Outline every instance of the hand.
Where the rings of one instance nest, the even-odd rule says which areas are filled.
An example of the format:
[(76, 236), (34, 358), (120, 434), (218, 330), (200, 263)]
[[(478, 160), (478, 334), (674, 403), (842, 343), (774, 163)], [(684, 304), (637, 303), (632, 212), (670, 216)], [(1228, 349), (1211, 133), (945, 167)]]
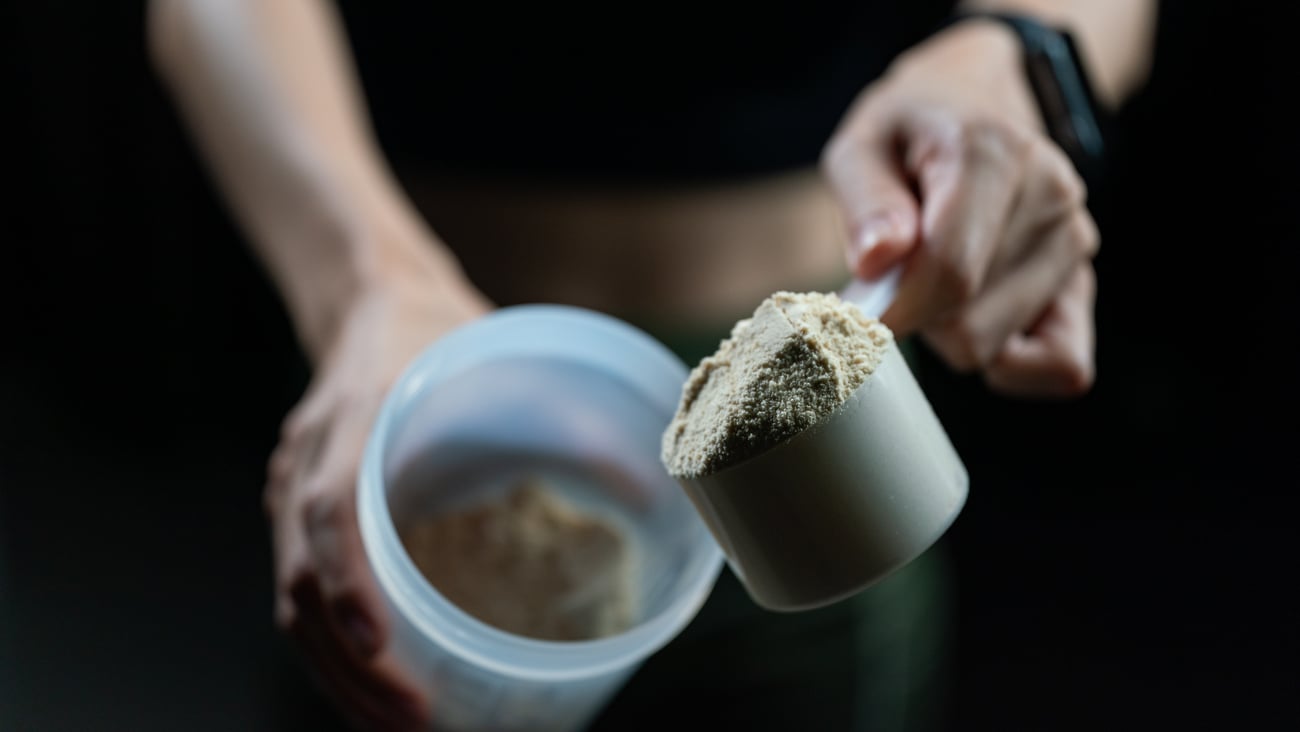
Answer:
[(329, 340), (307, 393), (284, 421), (281, 441), (271, 457), (265, 503), (272, 524), (275, 559), (277, 624), (295, 639), (322, 686), (353, 724), (361, 729), (398, 730), (428, 726), (428, 702), (414, 679), (404, 677), (386, 647), (388, 627), (384, 604), (362, 546), (355, 509), (356, 482), (365, 441), (387, 391), (413, 356), (446, 331), (488, 311), (488, 303), (474, 291), (451, 294), (443, 283), (413, 282), (376, 289), (357, 297), (340, 318), (334, 337)]
[(902, 262), (904, 269), (896, 299), (882, 319), (901, 335), (918, 330), (946, 363), (960, 371), (980, 371), (993, 390), (1025, 396), (1069, 396), (1089, 390), (1094, 374), (1093, 311), (1095, 285), (1091, 262), (1099, 243), (1097, 229), (1085, 206), (1085, 187), (1065, 155), (1046, 135), (1022, 68), (1018, 41), (1010, 30), (990, 21), (967, 21), (947, 29), (899, 58), (886, 75), (860, 96), (824, 152), (823, 164), (851, 228), (850, 265), (857, 276), (870, 281)]

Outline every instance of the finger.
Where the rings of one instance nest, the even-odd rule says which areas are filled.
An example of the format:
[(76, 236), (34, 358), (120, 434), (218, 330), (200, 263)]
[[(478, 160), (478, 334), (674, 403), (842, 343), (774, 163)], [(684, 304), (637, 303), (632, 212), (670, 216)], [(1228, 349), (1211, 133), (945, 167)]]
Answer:
[(984, 369), (996, 358), (1012, 335), (1027, 330), (1061, 292), (1067, 281), (1096, 248), (1097, 230), (1090, 217), (1083, 211), (1041, 235), (1042, 243), (1032, 247), (1028, 259), (993, 283), (977, 299), (944, 325), (926, 332), (927, 342), (954, 368), (960, 370)]
[(301, 487), (319, 453), (319, 446), (323, 441), (323, 430), (316, 426), (299, 425), (290, 431), (287, 426), (293, 418), (293, 412), (285, 421), (284, 434), (268, 462), (268, 481), (264, 493), (264, 506), (271, 524), (275, 576), (276, 580), (275, 619), (277, 627), (286, 632), (290, 630), (297, 616), (293, 594), (295, 586), (315, 582), (315, 569), (304, 528), (298, 519)]
[(893, 131), (883, 125), (879, 130), (848, 131), (830, 144), (823, 156), (823, 167), (847, 220), (850, 235), (847, 252), (849, 267), (857, 276), (867, 280), (875, 279), (903, 259), (914, 247), (918, 229), (918, 204), (902, 165)]
[[(303, 525), (297, 518), (292, 501), (291, 487), (278, 491), (284, 494), (284, 498), (267, 502), (270, 512), (276, 588), (275, 597), (275, 620), (277, 627), (286, 632), (290, 631), (298, 621), (299, 611), (294, 599), (295, 588), (314, 582), (315, 573), (308, 543)], [(268, 487), (268, 495), (276, 489)]]
[[(1045, 234), (1065, 220), (1085, 211), (1086, 187), (1070, 161), (1057, 145), (1041, 141), (1032, 144), (1022, 188), (1009, 219), (1002, 241), (989, 268), (988, 279), (991, 283), (1019, 265), (1032, 254), (1036, 246), (1046, 241)], [(1095, 255), (1097, 239), (1093, 237), (1094, 248), (1086, 254), (1090, 257)]]
[[(361, 457), (370, 424), (369, 417), (351, 416), (339, 422), (336, 430), (330, 435), (319, 466), (307, 484), (300, 514), (325, 605), (344, 642), (363, 658), (373, 657), (384, 645), (386, 633), (386, 613), (361, 539), (356, 512), (356, 485)], [(369, 414), (370, 410), (362, 408), (354, 414)]]
[(317, 588), (305, 585), (295, 589), (294, 598), (302, 613), (291, 634), (303, 653), (312, 672), (333, 702), (356, 727), (368, 730), (400, 730), (415, 729), (426, 723), (428, 716), (427, 706), (418, 692), (402, 681), (399, 674), (390, 665), (357, 659), (349, 650), (338, 645), (336, 635), (328, 627), (330, 622)]
[(980, 293), (989, 265), (1004, 233), (1012, 207), (1020, 189), (1027, 143), (1019, 134), (993, 125), (973, 125), (957, 130), (931, 121), (921, 121), (910, 124), (907, 145), (908, 169), (914, 171), (921, 193), (920, 244), (908, 260), (896, 299), (883, 318), (895, 330), (906, 333), (941, 321)]
[(304, 402), (295, 407), (282, 422), (280, 440), (267, 462), (267, 483), (264, 492), (263, 506), (267, 516), (273, 518), (282, 513), (287, 502), (291, 500), (290, 491), (319, 460), (326, 431), (320, 427), (321, 421), (307, 422), (305, 415), (315, 415), (320, 408), (314, 405), (321, 402), (317, 399), (315, 403)]
[(267, 517), (273, 519), (282, 513), (299, 463), (298, 457), (300, 450), (281, 441), (273, 451), (267, 462), (267, 480), (263, 496), (263, 508)]
[(1069, 397), (1082, 394), (1090, 389), (1095, 377), (1095, 335), (1093, 315), (1095, 300), (1095, 278), (1090, 265), (1082, 265), (1072, 275), (1065, 289), (1028, 333), (1013, 335), (995, 361), (985, 372), (985, 380), (992, 389), (1008, 395)]

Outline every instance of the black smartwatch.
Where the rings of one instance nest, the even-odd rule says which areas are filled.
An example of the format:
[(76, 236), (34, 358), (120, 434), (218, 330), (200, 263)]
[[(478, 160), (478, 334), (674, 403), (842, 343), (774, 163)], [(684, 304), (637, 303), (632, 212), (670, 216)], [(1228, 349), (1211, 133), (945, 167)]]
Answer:
[(1067, 30), (1050, 27), (1030, 17), (1015, 14), (975, 12), (957, 14), (943, 24), (941, 29), (966, 20), (982, 19), (1000, 22), (1014, 31), (1021, 42), (1026, 75), (1050, 137), (1063, 149), (1085, 181), (1092, 182), (1100, 173), (1104, 157), (1103, 120), (1087, 72), (1074, 41)]

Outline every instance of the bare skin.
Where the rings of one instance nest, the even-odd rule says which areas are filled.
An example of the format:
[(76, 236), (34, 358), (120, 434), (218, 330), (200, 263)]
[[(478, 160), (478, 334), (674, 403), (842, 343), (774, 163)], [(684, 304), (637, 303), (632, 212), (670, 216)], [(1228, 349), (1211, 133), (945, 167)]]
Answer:
[[(276, 560), (276, 622), (296, 639), (330, 697), (358, 728), (415, 729), (427, 722), (432, 698), (392, 660), (388, 621), (360, 542), (355, 515), (355, 483), (362, 445), (385, 392), (412, 356), (449, 329), (490, 311), (494, 298), (569, 301), (618, 313), (723, 324), (777, 288), (824, 288), (851, 270), (867, 279), (900, 262), (907, 268), (898, 300), (885, 319), (900, 332), (919, 331), (954, 368), (979, 370), (993, 389), (1048, 397), (1078, 393), (1092, 383), (1094, 227), (1083, 206), (1083, 187), (1041, 131), (1020, 72), (1014, 39), (1002, 28), (976, 21), (944, 32), (899, 58), (884, 79), (865, 90), (826, 149), (823, 180), (811, 172), (729, 188), (628, 196), (590, 191), (545, 191), (430, 180), (410, 194), (399, 185), (373, 139), (333, 7), (319, 0), (153, 0), (149, 15), (150, 50), (227, 201), (280, 290), (314, 370), (312, 385), (289, 417), (270, 463), (266, 500)], [(1135, 0), (987, 0), (969, 5), (1018, 9), (1072, 25), (1090, 56), (1102, 97), (1115, 104), (1141, 83), (1148, 63), (1153, 2)], [(529, 261), (545, 269), (545, 277), (519, 276)], [(595, 258), (583, 266), (560, 266), (584, 253)], [(608, 256), (611, 241), (618, 241), (620, 257)]]
[(840, 284), (849, 277), (844, 261), (846, 230), (829, 186), (813, 169), (739, 184), (629, 191), (611, 187), (564, 187), (431, 179), (411, 185), (412, 194), (476, 283), (499, 302), (566, 302), (620, 315), (723, 331), (776, 289), (823, 290)]
[(1045, 137), (1024, 75), (1005, 73), (1018, 59), (1017, 41), (1005, 28), (992, 23), (972, 22), (951, 29), (900, 58), (888, 74), (861, 96), (825, 153), (825, 167), (850, 215), (855, 240), (849, 254), (859, 276), (870, 281), (899, 263), (905, 267), (899, 293), (883, 319), (902, 333), (920, 330), (933, 348), (955, 369), (981, 372), (992, 387), (1027, 396), (1070, 396), (1087, 391), (1093, 380), (1093, 336), (1090, 318), (1069, 317), (1070, 313), (1091, 313), (1094, 287), (1091, 260), (1099, 244), (1098, 231), (1086, 208), (1084, 186), (1063, 152)]

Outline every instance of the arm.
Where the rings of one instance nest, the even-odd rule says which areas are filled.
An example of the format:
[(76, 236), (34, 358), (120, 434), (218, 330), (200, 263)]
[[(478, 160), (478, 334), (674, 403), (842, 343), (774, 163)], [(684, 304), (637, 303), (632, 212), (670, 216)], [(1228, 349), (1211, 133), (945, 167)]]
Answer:
[[(1064, 153), (1047, 136), (1022, 66), (1019, 40), (1011, 30), (992, 20), (973, 19), (946, 28), (898, 57), (884, 77), (862, 92), (823, 153), (823, 166), (840, 200), (851, 234), (849, 261), (858, 276), (869, 281), (900, 265), (904, 269), (897, 296), (884, 318), (897, 332), (919, 332), (943, 360), (956, 370), (978, 372), (996, 391), (1027, 396), (1069, 396), (1089, 390), (1094, 377), (1094, 274), (1091, 263), (1100, 239), (1087, 207), (1085, 187)], [(1068, 27), (1078, 38), (1101, 102), (1115, 106), (1142, 84), (1150, 63), (1154, 8), (1153, 0), (967, 0), (959, 9), (1014, 12)]]
[(149, 15), (149, 46), (156, 66), (172, 92), (221, 191), (283, 295), (308, 355), (319, 360), (345, 309), (369, 289), (389, 287), (394, 279), (417, 278), (462, 295), (469, 289), (456, 262), (423, 223), (389, 171), (371, 134), (339, 23), (329, 3), (318, 0), (285, 0), (269, 3), (246, 0), (154, 0)]
[(150, 4), (148, 34), (153, 62), (173, 94), (219, 188), (281, 292), (314, 370), (311, 387), (287, 419), (269, 466), (266, 505), (272, 526), (275, 559), (277, 623), (295, 639), (333, 699), (358, 727), (404, 728), (427, 719), (426, 703), (415, 680), (403, 676), (387, 648), (387, 617), (361, 544), (355, 513), (355, 482), (365, 439), (388, 388), (414, 354), (443, 332), (489, 308), (402, 193), (373, 141), (337, 17), (323, 0), (155, 0)]

